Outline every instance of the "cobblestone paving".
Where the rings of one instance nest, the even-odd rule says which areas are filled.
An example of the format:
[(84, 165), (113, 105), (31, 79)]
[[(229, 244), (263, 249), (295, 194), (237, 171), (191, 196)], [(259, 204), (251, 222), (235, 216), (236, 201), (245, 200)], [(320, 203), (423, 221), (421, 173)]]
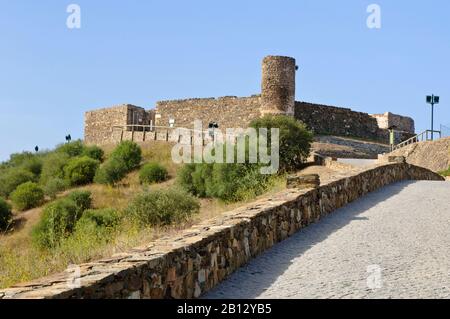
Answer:
[(349, 205), (336, 211), (316, 224), (312, 225), (253, 260), (204, 297), (211, 298), (450, 298), (450, 182), (401, 182), (372, 193)]

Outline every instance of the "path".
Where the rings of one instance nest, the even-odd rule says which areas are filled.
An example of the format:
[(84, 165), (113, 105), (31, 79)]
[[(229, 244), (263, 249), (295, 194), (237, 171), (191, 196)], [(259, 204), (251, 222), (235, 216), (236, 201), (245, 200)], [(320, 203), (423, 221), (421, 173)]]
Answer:
[(403, 182), (391, 185), (370, 194), (330, 215), (319, 222), (306, 228), (255, 259), (235, 273), (230, 278), (204, 297), (209, 298), (450, 298), (450, 182), (423, 182)]

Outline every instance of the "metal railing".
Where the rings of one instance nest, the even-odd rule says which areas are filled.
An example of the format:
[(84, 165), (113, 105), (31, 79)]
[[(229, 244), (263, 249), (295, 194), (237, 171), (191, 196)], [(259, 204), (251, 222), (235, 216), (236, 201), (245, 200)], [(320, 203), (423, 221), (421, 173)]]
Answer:
[(406, 146), (420, 142), (426, 141), (430, 141), (433, 139), (431, 138), (435, 133), (439, 136), (439, 140), (442, 136), (442, 131), (437, 131), (427, 130), (415, 136), (396, 145), (392, 146), (392, 151), (394, 151), (402, 148)]

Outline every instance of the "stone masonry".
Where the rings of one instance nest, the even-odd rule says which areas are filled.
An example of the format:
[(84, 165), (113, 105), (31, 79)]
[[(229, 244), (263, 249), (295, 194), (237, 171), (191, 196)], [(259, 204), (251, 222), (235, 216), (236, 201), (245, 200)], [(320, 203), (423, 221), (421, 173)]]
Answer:
[(111, 143), (114, 138), (114, 126), (123, 126), (135, 124), (136, 125), (150, 125), (152, 120), (154, 124), (154, 111), (146, 111), (144, 108), (129, 104), (124, 104), (107, 108), (91, 111), (85, 113), (85, 121), (84, 134), (86, 143), (91, 144), (103, 145)]
[(391, 127), (395, 126), (396, 130), (411, 133), (415, 133), (415, 126), (413, 118), (398, 115), (390, 112), (387, 112), (383, 114), (374, 114), (370, 116), (376, 119), (378, 124), (379, 128), (384, 129), (388, 129)]
[(262, 66), (262, 100), (261, 109), (262, 115), (269, 114), (273, 114), (294, 115), (295, 95), (296, 60), (290, 57), (274, 56), (268, 56), (264, 58)]
[(260, 117), (261, 96), (256, 95), (255, 96), (243, 98), (233, 97), (208, 98), (204, 99), (194, 99), (167, 101), (157, 102), (156, 111), (158, 119), (157, 120), (158, 125), (167, 126), (171, 120), (176, 127), (180, 127), (192, 129), (195, 120), (200, 120), (203, 125), (203, 129), (207, 129), (209, 122), (215, 122), (219, 124), (219, 128), (237, 128), (241, 127), (246, 128), (252, 120)]
[[(213, 122), (217, 123), (220, 129), (233, 128), (246, 128), (252, 120), (267, 114), (282, 114), (294, 116), (303, 122), (317, 134), (324, 135), (348, 136), (380, 141), (388, 144), (389, 138), (388, 126), (396, 125), (399, 132), (397, 136), (397, 143), (414, 135), (414, 121), (410, 118), (390, 113), (374, 115), (353, 111), (349, 109), (295, 101), (296, 75), (297, 68), (295, 59), (289, 57), (275, 56), (267, 56), (262, 63), (261, 94), (240, 98), (232, 96), (217, 98), (175, 100), (157, 102), (155, 110), (146, 111), (142, 108), (131, 105), (127, 105), (87, 112), (85, 118), (85, 142), (89, 144), (107, 144), (116, 143), (126, 137), (135, 137), (134, 132), (136, 128), (128, 125), (155, 125), (165, 128), (179, 127), (193, 129), (193, 124), (196, 119), (202, 121), (203, 129), (207, 129), (208, 125)], [(125, 131), (133, 130), (133, 134), (129, 133), (124, 134), (114, 131), (114, 126), (122, 126)]]
[(346, 172), (332, 180), (326, 182), (316, 189), (290, 189), (260, 200), (189, 228), (172, 237), (163, 237), (145, 246), (98, 261), (80, 265), (80, 277), (74, 281), (73, 273), (67, 272), (58, 274), (29, 283), (21, 284), (0, 292), (0, 299), (35, 298), (61, 299), (90, 298), (196, 298), (209, 291), (250, 260), (277, 243), (286, 239), (301, 229), (368, 193), (395, 182), (403, 180), (445, 180), (441, 176), (422, 168), (403, 163), (390, 163)]

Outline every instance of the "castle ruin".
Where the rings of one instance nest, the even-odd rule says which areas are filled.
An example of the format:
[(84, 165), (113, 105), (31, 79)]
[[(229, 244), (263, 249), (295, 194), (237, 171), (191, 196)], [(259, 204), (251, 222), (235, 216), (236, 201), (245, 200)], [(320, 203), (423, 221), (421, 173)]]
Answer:
[[(101, 145), (116, 143), (125, 140), (143, 141), (156, 140), (178, 141), (179, 136), (171, 136), (171, 132), (180, 127), (193, 130), (194, 120), (201, 120), (204, 126), (213, 123), (217, 124), (220, 129), (233, 128), (246, 128), (252, 120), (268, 114), (282, 114), (292, 116), (306, 124), (317, 135), (331, 135), (352, 137), (388, 143), (389, 139), (389, 128), (395, 126), (397, 143), (414, 135), (415, 129), (413, 119), (388, 112), (383, 114), (371, 115), (346, 108), (295, 101), (295, 77), (298, 69), (294, 58), (279, 56), (266, 56), (262, 63), (262, 75), (261, 94), (253, 95), (249, 97), (239, 97), (231, 96), (216, 98), (199, 98), (163, 101), (157, 102), (155, 109), (147, 110), (138, 106), (127, 104), (86, 112), (84, 138), (86, 143)], [(208, 127), (204, 127), (206, 136)]]

